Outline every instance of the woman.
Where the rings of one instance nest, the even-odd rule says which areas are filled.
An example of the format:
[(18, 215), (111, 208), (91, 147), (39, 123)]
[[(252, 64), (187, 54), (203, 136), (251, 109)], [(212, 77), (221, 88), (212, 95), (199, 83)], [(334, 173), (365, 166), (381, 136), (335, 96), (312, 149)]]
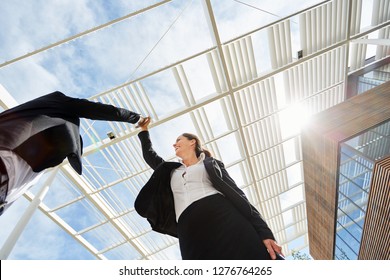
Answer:
[(173, 145), (176, 155), (180, 158), (180, 162), (165, 162), (153, 149), (148, 130), (149, 119), (141, 125), (141, 131), (138, 135), (141, 142), (144, 159), (154, 172), (150, 179), (142, 189), (135, 202), (135, 209), (139, 214), (147, 219), (155, 231), (179, 238), (180, 251), (183, 259), (276, 259), (277, 254), (281, 253), (281, 248), (275, 241), (274, 235), (258, 212), (249, 202), (242, 191), (229, 175), (224, 167), (223, 163), (211, 157), (210, 152), (202, 148), (199, 140), (195, 135), (186, 133), (179, 136)]

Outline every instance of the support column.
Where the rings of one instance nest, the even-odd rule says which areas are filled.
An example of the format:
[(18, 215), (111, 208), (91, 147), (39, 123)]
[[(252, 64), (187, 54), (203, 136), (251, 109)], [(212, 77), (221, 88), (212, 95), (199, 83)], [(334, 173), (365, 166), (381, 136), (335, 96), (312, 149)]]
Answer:
[(10, 253), (11, 252), (20, 236), (41, 202), (42, 202), (49, 189), (49, 188), (53, 181), (58, 171), (58, 166), (51, 172), (50, 176), (42, 188), (34, 198), (31, 202), (11, 233), (10, 234), (0, 251), (0, 259), (3, 260), (7, 259)]

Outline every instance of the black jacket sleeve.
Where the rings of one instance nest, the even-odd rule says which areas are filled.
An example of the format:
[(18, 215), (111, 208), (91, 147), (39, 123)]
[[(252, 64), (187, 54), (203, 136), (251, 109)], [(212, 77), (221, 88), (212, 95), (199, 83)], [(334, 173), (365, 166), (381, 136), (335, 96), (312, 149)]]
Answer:
[(43, 115), (65, 119), (74, 123), (78, 124), (80, 118), (85, 118), (95, 120), (115, 121), (135, 123), (140, 119), (140, 114), (131, 111), (126, 109), (113, 106), (113, 105), (90, 101), (86, 99), (75, 98), (66, 95), (58, 91), (56, 91), (19, 105), (0, 114), (0, 118), (3, 120), (7, 120), (18, 119), (22, 117), (32, 119), (38, 116)]
[(127, 122), (131, 123), (135, 123), (140, 119), (140, 114), (131, 111), (123, 108), (112, 106), (114, 105), (99, 103), (101, 102), (95, 102), (85, 99), (74, 98), (69, 96), (63, 95), (61, 99), (63, 108), (70, 112), (75, 113), (78, 117), (96, 120), (117, 121)]
[(155, 151), (153, 148), (149, 132), (147, 131), (141, 131), (138, 135), (139, 138), (141, 142), (143, 157), (147, 164), (154, 170), (162, 163), (165, 162)]
[(234, 180), (230, 176), (224, 166), (223, 162), (214, 159), (215, 163), (214, 170), (216, 170), (216, 174), (221, 183), (228, 187), (223, 188), (223, 192), (232, 202), (237, 208), (242, 210), (246, 209), (247, 210), (242, 212), (250, 221), (253, 226), (262, 240), (267, 239), (271, 239), (276, 240), (271, 230), (260, 214), (254, 206), (250, 203), (245, 194), (236, 184)]

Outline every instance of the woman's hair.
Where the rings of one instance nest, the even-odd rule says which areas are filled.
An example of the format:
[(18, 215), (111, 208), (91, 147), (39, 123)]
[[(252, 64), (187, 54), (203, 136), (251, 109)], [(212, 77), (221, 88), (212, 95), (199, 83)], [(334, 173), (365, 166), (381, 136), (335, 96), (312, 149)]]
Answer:
[(212, 156), (210, 151), (202, 147), (200, 139), (194, 134), (188, 133), (184, 133), (181, 135), (185, 137), (189, 140), (194, 140), (196, 141), (195, 152), (197, 157), (199, 157), (202, 152), (205, 153), (206, 158), (207, 157), (211, 157)]

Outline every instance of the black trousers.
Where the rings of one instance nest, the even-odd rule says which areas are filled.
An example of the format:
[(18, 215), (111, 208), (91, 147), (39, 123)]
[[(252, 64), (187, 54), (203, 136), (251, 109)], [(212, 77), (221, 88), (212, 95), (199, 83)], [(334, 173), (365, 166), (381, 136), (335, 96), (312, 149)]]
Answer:
[(255, 229), (247, 219), (222, 195), (217, 194), (206, 197), (191, 204), (181, 215), (178, 222), (178, 236), (182, 258), (185, 260), (251, 260), (258, 259), (271, 260), (266, 248)]

